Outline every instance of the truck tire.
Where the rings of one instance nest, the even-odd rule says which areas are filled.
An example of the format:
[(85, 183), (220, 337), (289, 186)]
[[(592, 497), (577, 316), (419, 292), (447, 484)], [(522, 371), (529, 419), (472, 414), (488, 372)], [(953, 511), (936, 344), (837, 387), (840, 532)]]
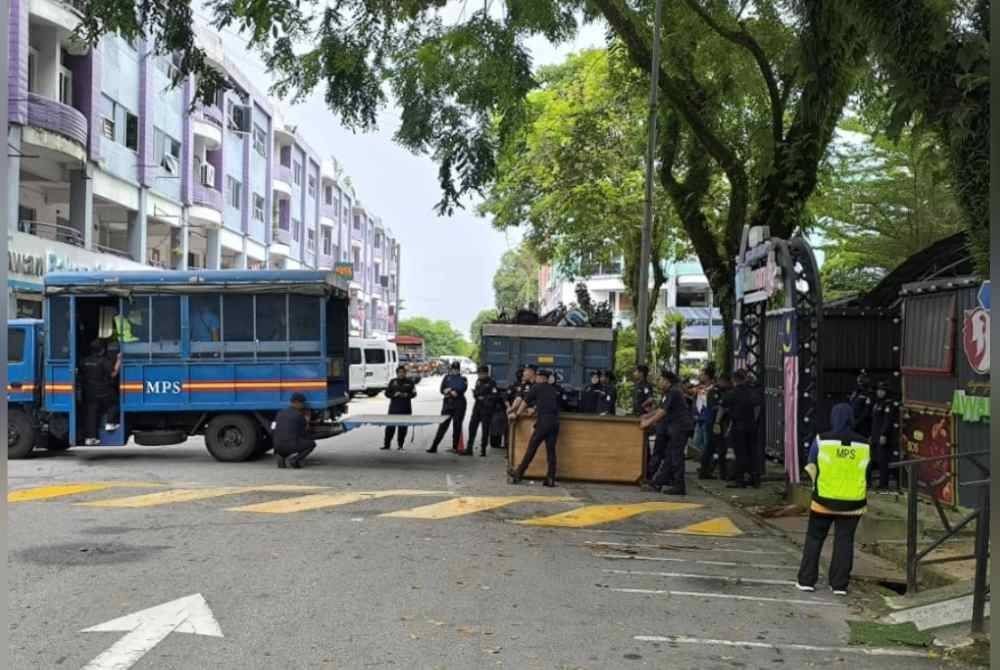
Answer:
[(36, 432), (31, 420), (22, 410), (10, 410), (8, 418), (8, 459), (21, 459), (28, 458), (31, 454), (35, 445)]
[(216, 460), (223, 462), (239, 462), (246, 461), (252, 458), (259, 443), (259, 427), (255, 420), (250, 416), (238, 414), (225, 414), (214, 417), (208, 423), (205, 430), (205, 440), (207, 449)]
[(270, 435), (258, 436), (258, 441), (252, 456), (251, 457), (252, 460), (257, 460), (265, 456), (270, 451), (273, 449), (273, 440)]
[(363, 392), (370, 398), (373, 398), (379, 395), (382, 391), (382, 389), (368, 389)]
[(136, 431), (133, 435), (136, 444), (142, 446), (166, 446), (180, 444), (185, 442), (187, 437), (186, 432), (179, 430), (145, 430), (143, 431)]

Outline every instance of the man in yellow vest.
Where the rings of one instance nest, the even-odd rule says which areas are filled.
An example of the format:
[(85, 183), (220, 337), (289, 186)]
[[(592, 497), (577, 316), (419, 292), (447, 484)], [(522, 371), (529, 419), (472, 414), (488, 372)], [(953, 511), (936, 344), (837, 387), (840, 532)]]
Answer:
[(128, 317), (121, 314), (114, 316), (114, 325), (117, 338), (119, 343), (129, 343), (139, 341), (132, 331), (133, 323), (139, 327), (142, 323), (142, 311), (137, 310), (130, 310)]
[(853, 412), (850, 404), (842, 403), (831, 408), (831, 431), (820, 435), (811, 448), (806, 469), (814, 483), (806, 540), (796, 586), (800, 591), (815, 592), (822, 547), (832, 525), (834, 529), (834, 546), (829, 571), (829, 583), (835, 595), (846, 595), (853, 563), (854, 537), (859, 522), (865, 511), (867, 490), (867, 470), (870, 459), (868, 440), (852, 430)]

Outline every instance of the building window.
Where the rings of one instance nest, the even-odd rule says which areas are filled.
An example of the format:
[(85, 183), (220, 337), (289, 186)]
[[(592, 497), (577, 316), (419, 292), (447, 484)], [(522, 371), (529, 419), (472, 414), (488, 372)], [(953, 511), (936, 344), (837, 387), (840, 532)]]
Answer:
[(66, 105), (72, 106), (73, 100), (72, 71), (62, 66), (59, 73), (59, 101)]
[(309, 175), (308, 180), (307, 193), (310, 198), (315, 198), (317, 185), (316, 178), (314, 175)]
[(113, 118), (103, 117), (102, 120), (102, 133), (104, 137), (112, 141), (115, 141), (115, 122)]
[(266, 145), (267, 135), (264, 129), (263, 130), (260, 126), (254, 125), (253, 142), (254, 150), (262, 157), (266, 158)]
[(284, 146), (280, 148), (279, 157), (279, 161), (281, 166), (286, 167), (291, 167), (291, 146)]
[(355, 214), (354, 219), (354, 229), (357, 230), (361, 230), (361, 221), (360, 216), (359, 214)]
[(154, 128), (154, 158), (157, 164), (161, 167), (169, 174), (174, 175), (179, 174), (180, 168), (180, 143), (158, 128)]
[(382, 235), (379, 233), (375, 235), (374, 242), (374, 248), (379, 249), (381, 248), (381, 241)]
[(300, 241), (301, 235), (301, 221), (292, 218), (292, 230), (293, 240), (297, 242)]
[(238, 132), (249, 132), (249, 107), (236, 104), (230, 100), (228, 108), (228, 124), (229, 129)]
[(258, 194), (254, 193), (253, 196), (253, 216), (254, 220), (262, 222), (264, 221), (265, 199)]
[(315, 251), (315, 230), (309, 229), (307, 232), (307, 251)]
[(33, 93), (37, 93), (37, 73), (38, 53), (34, 48), (29, 48), (28, 52), (27, 75), (27, 84), (28, 92)]
[(138, 116), (125, 111), (125, 146), (134, 151), (138, 151), (138, 139), (139, 135)]
[(242, 183), (231, 176), (227, 175), (226, 180), (226, 200), (229, 206), (237, 210), (241, 210), (242, 194)]
[(333, 186), (326, 186), (324, 190), (324, 203), (329, 206), (333, 204)]
[(322, 253), (326, 256), (332, 256), (332, 228), (325, 226), (322, 229)]
[(303, 171), (302, 164), (296, 161), (293, 167), (293, 180), (295, 185), (301, 186), (302, 182), (302, 169)]

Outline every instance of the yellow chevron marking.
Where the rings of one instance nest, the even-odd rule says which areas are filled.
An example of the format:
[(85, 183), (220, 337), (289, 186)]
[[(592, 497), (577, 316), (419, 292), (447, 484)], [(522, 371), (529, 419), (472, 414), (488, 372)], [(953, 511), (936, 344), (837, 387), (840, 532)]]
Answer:
[(627, 519), (642, 514), (652, 512), (670, 512), (702, 508), (702, 504), (688, 503), (662, 502), (644, 502), (646, 503), (611, 505), (591, 505), (549, 516), (532, 518), (516, 522), (523, 525), (578, 528), (602, 524)]
[(574, 502), (575, 498), (567, 497), (544, 496), (534, 495), (519, 496), (461, 497), (450, 500), (406, 510), (379, 515), (384, 517), (435, 520), (446, 519), (504, 507), (512, 504), (530, 502)]
[(149, 494), (119, 498), (115, 498), (79, 504), (83, 506), (105, 508), (142, 508), (202, 500), (236, 494), (255, 492), (296, 492), (320, 490), (326, 487), (315, 486), (283, 485), (273, 485), (216, 487), (204, 488), (184, 488)]
[(153, 488), (165, 485), (159, 483), (151, 482), (97, 482), (93, 483), (84, 483), (64, 484), (43, 486), (13, 491), (8, 494), (7, 502), (27, 502), (69, 496), (115, 488)]
[(743, 531), (738, 528), (728, 517), (718, 517), (712, 519), (687, 526), (682, 528), (665, 531), (671, 533), (689, 535), (732, 537), (742, 535)]
[(360, 501), (393, 496), (448, 496), (448, 492), (401, 489), (375, 492), (360, 492), (306, 495), (299, 497), (229, 508), (225, 511), (273, 514), (289, 514), (344, 505)]

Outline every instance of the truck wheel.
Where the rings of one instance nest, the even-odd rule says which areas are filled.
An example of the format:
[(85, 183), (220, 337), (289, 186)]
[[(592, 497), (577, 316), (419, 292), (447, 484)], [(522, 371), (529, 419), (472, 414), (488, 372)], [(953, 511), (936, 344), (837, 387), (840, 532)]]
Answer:
[(273, 440), (270, 435), (258, 436), (258, 442), (250, 459), (256, 460), (265, 456), (269, 451), (273, 449)]
[(30, 419), (23, 411), (13, 410), (8, 413), (8, 459), (23, 459), (30, 457), (35, 445), (35, 429)]
[(381, 393), (381, 389), (368, 389), (364, 392), (369, 398), (373, 398), (377, 396)]
[(233, 414), (228, 414), (215, 417), (208, 422), (205, 431), (205, 439), (208, 450), (215, 459), (224, 462), (240, 462), (248, 460), (252, 457), (259, 443), (258, 433), (260, 429), (254, 419), (245, 415)]

